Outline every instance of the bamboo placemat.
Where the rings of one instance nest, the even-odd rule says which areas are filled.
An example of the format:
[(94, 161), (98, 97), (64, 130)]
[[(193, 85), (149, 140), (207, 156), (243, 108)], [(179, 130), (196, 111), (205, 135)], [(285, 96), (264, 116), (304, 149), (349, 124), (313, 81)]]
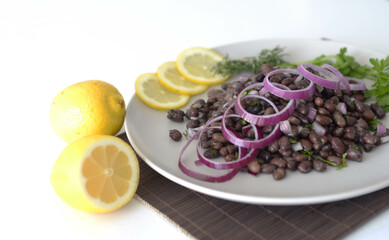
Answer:
[[(290, 240), (311, 239), (338, 239), (346, 235), (387, 208), (389, 204), (389, 188), (363, 196), (346, 200), (324, 204), (297, 206), (275, 206), (253, 205), (233, 202), (212, 197), (193, 191), (175, 183), (164, 177), (152, 169), (138, 156), (140, 167), (140, 182), (137, 192), (137, 198), (162, 215), (179, 228), (190, 237), (196, 239), (275, 239), (279, 240), (286, 239)], [(129, 141), (124, 133), (119, 136), (127, 142)]]

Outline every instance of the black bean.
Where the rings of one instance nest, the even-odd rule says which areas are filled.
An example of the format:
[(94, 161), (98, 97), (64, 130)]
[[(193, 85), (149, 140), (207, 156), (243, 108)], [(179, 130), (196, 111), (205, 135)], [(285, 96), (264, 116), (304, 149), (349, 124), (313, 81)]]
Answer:
[(331, 113), (332, 113), (336, 110), (336, 106), (331, 102), (329, 102), (328, 100), (324, 103), (324, 107)]
[(303, 115), (297, 112), (294, 112), (293, 115), (294, 116), (298, 118), (303, 124), (309, 124), (309, 122), (306, 116)]
[(371, 104), (371, 108), (373, 112), (377, 115), (377, 118), (381, 119), (385, 117), (386, 113), (384, 109), (380, 106), (376, 104)]
[(348, 126), (353, 126), (355, 125), (357, 120), (354, 116), (349, 115), (348, 114), (345, 118), (347, 125)]
[(227, 143), (229, 141), (220, 133), (213, 133), (212, 135), (212, 139), (217, 142), (223, 143)]
[(186, 125), (187, 130), (188, 129), (191, 128), (195, 128), (199, 127), (201, 123), (200, 122), (197, 118), (196, 120), (189, 120)]
[(282, 158), (274, 158), (269, 162), (272, 164), (280, 168), (285, 168), (286, 166), (286, 162), (287, 164), (286, 160), (285, 160)]
[(219, 154), (224, 157), (227, 155), (228, 155), (228, 151), (226, 147), (222, 147), (219, 151)]
[(365, 107), (363, 103), (357, 99), (355, 99), (354, 102), (355, 110), (361, 113), (363, 113), (365, 111)]
[(325, 163), (322, 161), (318, 159), (315, 159), (313, 162), (313, 166), (314, 170), (319, 171), (317, 172), (322, 172), (326, 170), (327, 166), (326, 163)]
[(309, 138), (310, 141), (314, 144), (321, 143), (321, 139), (320, 138), (316, 133), (315, 131), (310, 131)]
[(312, 169), (312, 162), (307, 160), (305, 161), (300, 162), (298, 166), (298, 170), (303, 173), (307, 173), (311, 171)]
[(268, 64), (263, 64), (261, 67), (261, 72), (266, 75), (270, 72), (274, 70), (273, 67)]
[(313, 144), (307, 139), (300, 139), (300, 141), (299, 141), (302, 146), (304, 150), (311, 151), (313, 148)]
[(365, 108), (365, 110), (362, 114), (362, 116), (366, 121), (370, 121), (374, 119), (375, 118), (375, 114), (373, 112), (370, 108)]
[(344, 133), (343, 138), (347, 139), (348, 140), (352, 140), (356, 139), (357, 135), (357, 133), (355, 127), (346, 127), (345, 130), (345, 135)]
[(286, 170), (283, 168), (278, 168), (274, 170), (273, 173), (273, 177), (275, 180), (279, 180), (283, 179), (286, 175)]
[(247, 166), (250, 172), (255, 173), (259, 173), (261, 171), (261, 167), (259, 163), (255, 160), (252, 160)]
[(344, 133), (344, 128), (342, 127), (338, 127), (333, 130), (335, 131), (332, 131), (332, 133), (334, 136), (341, 137)]
[(324, 102), (322, 98), (320, 97), (316, 97), (314, 101), (315, 101), (315, 104), (319, 107), (323, 106)]
[(218, 151), (214, 149), (209, 149), (207, 150), (203, 153), (206, 158), (213, 159), (219, 157), (219, 151)]
[(348, 150), (347, 148), (346, 154), (347, 152), (346, 158), (352, 160), (360, 162), (362, 161), (362, 155), (360, 151), (359, 153), (359, 151), (355, 149), (349, 148)]
[(230, 144), (226, 146), (228, 153), (232, 154), (236, 152), (238, 149), (238, 147), (234, 145)]
[(278, 143), (281, 150), (286, 150), (290, 148), (291, 147), (288, 137), (284, 136), (283, 135), (280, 139), (279, 137)]
[(315, 121), (321, 125), (324, 126), (330, 125), (328, 124), (332, 123), (332, 119), (329, 117), (321, 114), (317, 114), (315, 118)]
[(342, 158), (338, 157), (339, 156), (335, 156), (331, 155), (333, 156), (329, 156), (326, 160), (335, 164), (337, 165), (335, 166), (340, 166), (338, 165), (342, 164)]
[(293, 155), (294, 160), (298, 162), (300, 162), (308, 160), (308, 155), (302, 154), (298, 152), (294, 152)]
[(209, 98), (210, 98), (219, 94), (224, 93), (224, 91), (220, 89), (213, 88), (211, 89), (207, 92), (208, 99)]
[(181, 140), (182, 136), (182, 134), (179, 130), (175, 129), (171, 129), (173, 130), (169, 130), (169, 137), (175, 141), (177, 141)]
[(334, 151), (339, 154), (343, 154), (345, 151), (346, 150), (344, 145), (341, 139), (337, 137), (332, 137), (331, 142), (331, 146)]
[(271, 107), (269, 107), (265, 110), (264, 115), (270, 115), (275, 113), (275, 110)]
[(322, 115), (331, 116), (331, 113), (326, 109), (321, 107), (321, 109), (320, 107), (317, 111), (317, 113)]
[(340, 127), (342, 128), (346, 126), (346, 121), (343, 116), (339, 111), (335, 111), (333, 114), (333, 119), (336, 124)]
[(168, 110), (167, 114), (167, 118), (175, 122), (183, 122), (184, 118), (184, 114), (181, 114), (181, 112), (173, 109), (169, 109), (171, 110)]
[(325, 158), (326, 158), (330, 155), (329, 154), (327, 151), (321, 150), (319, 152), (320, 157)]
[(327, 136), (325, 135), (321, 135), (323, 136), (319, 136), (321, 141), (323, 145), (327, 143), (328, 143), (329, 140)]
[(363, 142), (367, 144), (374, 145), (376, 144), (377, 140), (378, 139), (374, 136), (370, 134), (366, 134), (363, 138)]
[(291, 157), (293, 153), (294, 152), (290, 149), (285, 150), (281, 149), (279, 151), (283, 157)]
[(288, 120), (290, 123), (290, 124), (298, 126), (299, 125), (301, 121), (296, 117), (294, 116), (290, 116)]
[(364, 151), (366, 152), (370, 152), (374, 147), (374, 145), (370, 144), (363, 144), (362, 146)]
[(189, 107), (191, 108), (187, 109), (186, 114), (186, 116), (190, 119), (199, 117), (199, 109), (197, 108)]
[(266, 163), (262, 165), (261, 168), (261, 172), (266, 173), (272, 173), (276, 167), (275, 166), (275, 165), (267, 163)]
[(287, 168), (291, 170), (292, 171), (298, 170), (297, 169), (298, 162), (294, 160), (288, 160), (287, 163)]
[(309, 136), (310, 130), (306, 127), (302, 127), (301, 129), (300, 127), (299, 135), (304, 138)]
[(354, 98), (360, 100), (358, 101), (364, 102), (365, 100), (365, 98), (363, 94), (354, 94), (353, 96)]
[(294, 78), (288, 77), (290, 78), (286, 78), (281, 81), (281, 85), (282, 84), (286, 86), (288, 86), (288, 85), (293, 83), (294, 82)]
[(300, 103), (300, 105), (299, 103), (296, 109), (296, 111), (305, 116), (306, 115), (308, 114), (309, 108), (306, 104), (305, 104)]
[(268, 151), (272, 153), (274, 153), (278, 151), (279, 150), (279, 146), (278, 141), (275, 141), (271, 143), (268, 147)]
[(358, 132), (359, 131), (361, 131), (361, 129), (365, 129), (368, 130), (369, 128), (369, 127), (367, 123), (364, 119), (360, 118), (359, 120), (358, 118), (356, 125), (357, 129), (359, 128)]

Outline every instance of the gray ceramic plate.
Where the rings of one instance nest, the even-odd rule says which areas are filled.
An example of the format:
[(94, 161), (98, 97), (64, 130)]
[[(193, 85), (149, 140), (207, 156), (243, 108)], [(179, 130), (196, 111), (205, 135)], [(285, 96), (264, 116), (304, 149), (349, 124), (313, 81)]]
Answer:
[[(174, 128), (184, 131), (186, 124), (174, 123), (166, 118), (166, 112), (154, 110), (142, 103), (135, 94), (128, 104), (125, 125), (126, 132), (130, 142), (136, 151), (150, 167), (169, 179), (186, 187), (205, 194), (224, 199), (245, 203), (275, 205), (293, 205), (321, 203), (351, 198), (372, 192), (389, 186), (389, 162), (388, 157), (389, 151), (388, 146), (381, 146), (375, 149), (370, 153), (364, 153), (362, 163), (348, 161), (348, 167), (338, 170), (330, 167), (323, 173), (312, 171), (306, 175), (296, 172), (287, 171), (287, 177), (280, 181), (275, 181), (271, 175), (261, 174), (256, 177), (244, 173), (240, 173), (230, 181), (223, 183), (210, 183), (197, 180), (182, 173), (178, 166), (178, 157), (181, 149), (186, 142), (184, 138), (179, 142), (175, 142), (169, 138), (168, 131)], [(384, 58), (384, 54), (368, 49), (339, 42), (303, 39), (267, 39), (230, 44), (214, 48), (223, 55), (228, 53), (231, 58), (240, 58), (250, 56), (255, 56), (263, 49), (273, 48), (278, 45), (286, 48), (287, 60), (296, 61), (311, 59), (322, 54), (336, 54), (341, 47), (347, 47), (349, 54), (354, 56), (360, 62), (367, 64), (370, 57)], [(187, 160), (196, 159), (195, 145), (191, 144), (185, 155)], [(209, 170), (205, 167), (201, 167), (205, 173), (220, 174), (221, 171)], [(205, 98), (205, 94), (192, 97), (187, 106), (199, 98)], [(384, 118), (384, 125), (389, 126), (388, 118)], [(367, 80), (367, 85), (372, 85)], [(229, 80), (235, 80), (238, 76)]]

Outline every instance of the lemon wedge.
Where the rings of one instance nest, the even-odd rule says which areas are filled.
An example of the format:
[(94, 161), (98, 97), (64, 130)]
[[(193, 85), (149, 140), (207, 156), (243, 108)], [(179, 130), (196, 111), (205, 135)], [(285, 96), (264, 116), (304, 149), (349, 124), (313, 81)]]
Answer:
[(193, 82), (186, 79), (178, 72), (175, 62), (166, 62), (158, 67), (157, 74), (158, 79), (161, 84), (173, 92), (180, 94), (191, 95), (195, 95), (204, 92), (208, 87), (207, 85), (197, 84)]
[(136, 79), (135, 84), (135, 91), (138, 97), (147, 105), (151, 107), (159, 110), (163, 110), (176, 109), (181, 107), (185, 105), (189, 100), (190, 96), (188, 95), (180, 94), (172, 92), (161, 84), (158, 79), (157, 74), (153, 73), (146, 73), (141, 75)]
[(77, 139), (68, 145), (62, 152), (55, 163), (52, 170), (50, 178), (51, 183), (56, 193), (68, 204), (77, 209), (88, 212), (107, 212), (115, 210), (123, 206), (132, 198), (136, 191), (139, 181), (139, 168), (138, 161), (134, 152), (129, 145), (119, 138), (113, 136), (103, 135), (92, 135)]
[(213, 69), (219, 61), (223, 61), (223, 56), (217, 52), (213, 50), (205, 48), (199, 47), (193, 47), (195, 48), (190, 48), (183, 51), (179, 54), (176, 60), (177, 69), (185, 78), (195, 83), (199, 84), (210, 85), (214, 85), (219, 84), (227, 80), (230, 76), (225, 76), (215, 73)]

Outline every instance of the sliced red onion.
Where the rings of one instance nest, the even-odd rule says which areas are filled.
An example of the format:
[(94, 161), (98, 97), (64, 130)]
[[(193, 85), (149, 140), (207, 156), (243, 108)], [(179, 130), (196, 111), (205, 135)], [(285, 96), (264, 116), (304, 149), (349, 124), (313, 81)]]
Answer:
[(311, 107), (309, 107), (309, 110), (307, 116), (308, 121), (311, 123), (313, 122), (316, 116), (317, 112), (317, 110), (315, 108)]
[(350, 85), (348, 81), (343, 75), (340, 71), (331, 65), (327, 64), (325, 64), (320, 67), (322, 67), (328, 70), (329, 70), (335, 74), (341, 82), (340, 89), (346, 89), (347, 92), (350, 92), (351, 90)]
[[(228, 116), (227, 117), (227, 113), (234, 105), (235, 104), (231, 104), (224, 114), (221, 123), (221, 129), (224, 137), (230, 142), (238, 146), (251, 149), (252, 148), (262, 148), (267, 146), (273, 142), (278, 139), (278, 138), (281, 134), (280, 128), (280, 124), (278, 123), (270, 134), (264, 138), (259, 139), (257, 135), (255, 140), (248, 140), (237, 137), (232, 131), (227, 128), (225, 122), (225, 118), (230, 117), (236, 117), (241, 118), (241, 116), (236, 114), (228, 114)], [(248, 121), (254, 128), (258, 128), (258, 126)], [(279, 111), (276, 107), (274, 111), (279, 112)], [(272, 105), (276, 106), (270, 101), (269, 101), (271, 105)], [(257, 131), (254, 132), (257, 134)], [(255, 97), (259, 97), (261, 96), (257, 96)]]
[[(203, 154), (201, 150), (201, 146), (200, 141), (198, 141), (197, 146), (197, 153), (200, 161), (207, 166), (214, 169), (221, 170), (237, 168), (240, 168), (246, 165), (256, 157), (259, 151), (259, 149), (251, 149), (249, 150), (245, 148), (241, 147), (239, 147), (239, 156), (237, 160), (232, 162), (217, 162), (213, 160), (206, 158)], [(262, 138), (262, 134), (259, 130), (259, 132), (256, 132), (256, 138)], [(235, 137), (239, 138), (239, 134), (235, 132), (233, 132), (233, 133)], [(204, 131), (200, 133), (199, 138), (201, 138), (201, 136), (204, 132)], [(227, 117), (232, 117), (234, 116), (227, 115)], [(216, 128), (220, 129), (220, 127), (214, 127), (212, 128)]]
[(317, 134), (321, 136), (325, 135), (326, 133), (326, 129), (321, 125), (315, 121), (315, 122), (312, 123), (313, 129), (316, 133)]
[[(293, 113), (296, 107), (296, 101), (292, 99), (288, 102), (287, 106), (280, 111), (279, 111), (275, 104), (268, 99), (262, 96), (256, 95), (247, 95), (242, 97), (239, 93), (237, 99), (235, 102), (235, 112), (243, 119), (248, 122), (256, 125), (263, 126), (275, 125), (284, 120), (288, 119)], [(264, 100), (270, 104), (276, 112), (275, 114), (267, 115), (258, 115), (250, 113), (245, 110), (241, 104), (241, 100), (249, 97), (252, 98), (258, 98)], [(242, 90), (242, 93), (249, 89), (259, 86), (263, 86), (263, 83), (258, 83), (251, 85)], [(278, 84), (282, 86), (284, 85)]]
[(348, 82), (353, 81), (358, 82), (356, 83), (350, 83), (349, 86), (350, 84), (350, 89), (353, 91), (363, 91), (367, 89), (366, 86), (366, 85), (362, 79), (360, 79), (349, 77), (345, 77), (345, 78)]
[(287, 120), (283, 120), (285, 121), (281, 121), (280, 124), (280, 129), (284, 134), (289, 135), (291, 133), (292, 129), (289, 121)]
[[(200, 132), (199, 132), (194, 135), (196, 136), (191, 137), (181, 150), (179, 157), (179, 167), (183, 173), (184, 173), (189, 176), (199, 180), (210, 182), (224, 182), (229, 180), (233, 178), (240, 170), (240, 168), (233, 169), (225, 174), (219, 176), (215, 176), (201, 173), (197, 171), (195, 171), (186, 166), (183, 161), (182, 156), (185, 151), (192, 141), (197, 138)], [(195, 165), (198, 165), (197, 161), (195, 161)]]
[[(298, 75), (300, 75), (299, 71), (295, 69), (276, 69), (267, 74), (263, 82), (264, 84), (264, 88), (276, 96), (287, 99), (304, 99), (308, 98), (312, 96), (315, 90), (315, 87), (313, 82), (311, 82), (309, 86), (307, 88), (296, 90), (291, 90), (285, 86), (280, 84), (276, 84), (269, 81), (270, 77), (277, 74), (284, 73), (290, 73)], [(280, 88), (285, 88), (283, 89)]]
[(386, 128), (385, 126), (381, 124), (377, 124), (377, 135), (380, 136), (386, 133)]
[[(339, 79), (335, 74), (328, 70), (319, 66), (314, 65), (309, 63), (302, 63), (297, 68), (298, 72), (308, 79), (315, 83), (319, 85), (330, 89), (337, 90), (340, 88), (340, 83)], [(310, 68), (319, 73), (322, 77), (316, 75), (307, 70), (307, 68)]]
[(294, 152), (300, 151), (303, 150), (303, 147), (300, 142), (298, 142), (291, 145), (291, 146)]
[(336, 109), (344, 115), (347, 114), (347, 105), (345, 103), (341, 102), (336, 105)]

